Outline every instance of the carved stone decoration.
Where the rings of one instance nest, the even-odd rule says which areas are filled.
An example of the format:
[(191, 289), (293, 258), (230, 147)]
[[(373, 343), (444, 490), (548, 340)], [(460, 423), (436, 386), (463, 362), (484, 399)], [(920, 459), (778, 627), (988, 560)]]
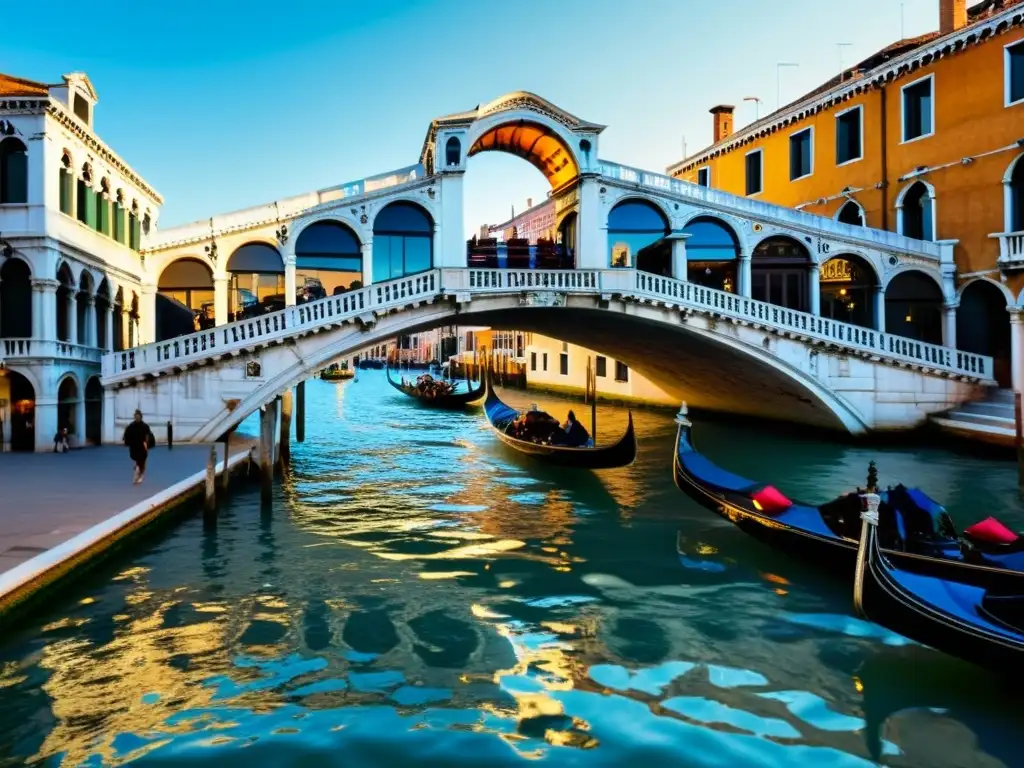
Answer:
[(360, 223), (364, 225), (368, 224), (368, 217), (365, 213), (360, 216)]
[(515, 96), (502, 100), (488, 108), (481, 116), (502, 112), (520, 110), (530, 111), (549, 118), (571, 129), (578, 127), (578, 123), (565, 114), (547, 109), (528, 97), (522, 96)]
[(245, 374), (247, 378), (262, 378), (262, 367), (260, 361), (252, 360), (246, 363)]
[(525, 293), (520, 296), (520, 306), (551, 307), (562, 307), (566, 306), (567, 297), (565, 293), (549, 291), (551, 292), (533, 292)]

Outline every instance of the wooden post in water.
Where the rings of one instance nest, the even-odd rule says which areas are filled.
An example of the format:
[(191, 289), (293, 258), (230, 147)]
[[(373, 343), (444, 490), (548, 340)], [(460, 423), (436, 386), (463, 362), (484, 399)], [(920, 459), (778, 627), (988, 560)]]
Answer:
[(287, 389), (281, 396), (280, 446), (280, 466), (282, 470), (290, 463), (290, 445), (293, 399), (291, 390)]
[(1018, 483), (1021, 494), (1024, 494), (1024, 415), (1022, 415), (1022, 393), (1017, 390), (1014, 394), (1015, 428), (1015, 446), (1017, 454), (1018, 468)]
[(230, 455), (230, 442), (231, 430), (224, 435), (224, 464), (222, 469), (221, 482), (221, 487), (222, 493), (226, 494), (228, 490), (230, 477), (229, 472), (229, 467), (228, 463)]
[(276, 408), (275, 403), (271, 402), (261, 408), (260, 415), (260, 433), (259, 456), (261, 487), (261, 497), (264, 501), (268, 501), (272, 498), (273, 478), (273, 459), (276, 418)]
[(296, 390), (295, 412), (296, 428), (296, 440), (300, 443), (304, 442), (305, 434), (305, 381), (297, 383)]
[(591, 358), (588, 356), (588, 388), (590, 389), (591, 405), (591, 422), (592, 426), (591, 433), (591, 439), (596, 448), (597, 441), (596, 412), (597, 403), (596, 380), (596, 369), (591, 364)]
[(205, 485), (204, 516), (208, 518), (216, 515), (216, 479), (217, 449), (216, 444), (212, 444), (210, 450), (206, 471)]

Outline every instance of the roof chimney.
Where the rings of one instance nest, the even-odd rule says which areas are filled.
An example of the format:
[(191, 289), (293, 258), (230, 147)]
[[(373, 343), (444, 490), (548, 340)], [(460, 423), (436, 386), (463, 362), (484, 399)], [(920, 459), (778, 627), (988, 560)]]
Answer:
[(940, 0), (939, 4), (940, 26), (940, 34), (945, 35), (956, 31), (966, 26), (968, 18), (967, 15), (967, 0)]
[(710, 111), (713, 116), (713, 143), (718, 143), (733, 133), (733, 114), (735, 107), (731, 105), (719, 105), (712, 108)]
[(527, 198), (526, 203), (527, 210), (528, 209), (533, 207), (533, 199), (531, 198)]

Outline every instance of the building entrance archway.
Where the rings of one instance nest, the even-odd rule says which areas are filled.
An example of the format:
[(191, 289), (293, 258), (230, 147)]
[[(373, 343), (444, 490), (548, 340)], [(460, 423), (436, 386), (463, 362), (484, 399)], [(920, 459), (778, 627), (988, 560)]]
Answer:
[(820, 312), (822, 317), (853, 324), (866, 328), (878, 328), (874, 302), (879, 288), (875, 271), (866, 260), (853, 254), (839, 254), (821, 264), (819, 276), (820, 289)]
[(0, 447), (6, 450), (30, 452), (35, 450), (35, 412), (36, 396), (34, 388), (29, 379), (16, 371), (6, 369), (0, 371)]
[(990, 356), (994, 359), (994, 376), (1000, 387), (1012, 387), (1011, 359), (1012, 352), (1010, 318), (1007, 308), (1007, 299), (1002, 290), (994, 284), (985, 280), (976, 280), (964, 287), (957, 312), (957, 348), (969, 352)]
[(751, 297), (755, 299), (799, 311), (809, 311), (809, 284), (808, 277), (811, 264), (810, 254), (804, 245), (789, 236), (774, 236), (761, 241), (754, 249), (751, 261)]
[(85, 389), (85, 442), (97, 446), (101, 444), (103, 395), (103, 389), (99, 377), (93, 376), (87, 382)]

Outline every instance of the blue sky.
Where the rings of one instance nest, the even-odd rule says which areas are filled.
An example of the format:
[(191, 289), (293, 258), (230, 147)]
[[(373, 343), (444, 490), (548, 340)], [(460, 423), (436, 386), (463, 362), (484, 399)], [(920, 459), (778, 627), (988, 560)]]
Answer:
[[(900, 0), (859, 0), (853, 5), (824, 0), (522, 0), (511, 4), (488, 0), (304, 0), (262, 5), (234, 0), (179, 0), (175, 3), (97, 4), (62, 1), (18, 4), (5, 9), (5, 27), (20, 33), (3, 37), (2, 72), (49, 82), (72, 70), (86, 71), (100, 95), (95, 124), (100, 136), (165, 196), (160, 225), (169, 226), (414, 164), (431, 118), (471, 108), (513, 90), (533, 91), (586, 120), (608, 125), (599, 142), (601, 158), (659, 171), (682, 156), (684, 135), (690, 154), (711, 142), (711, 105), (737, 104), (737, 126), (753, 120), (755, 106), (742, 97), (759, 96), (762, 115), (776, 107), (776, 62), (797, 62), (801, 66), (782, 71), (782, 101), (792, 100), (837, 72), (841, 54), (848, 65), (900, 37)], [(540, 173), (518, 158), (488, 152), (471, 159), (466, 179), (466, 231), (506, 219), (513, 204), (521, 211), (529, 195), (540, 201), (548, 188)], [(905, 36), (938, 28), (938, 0), (904, 0)]]

